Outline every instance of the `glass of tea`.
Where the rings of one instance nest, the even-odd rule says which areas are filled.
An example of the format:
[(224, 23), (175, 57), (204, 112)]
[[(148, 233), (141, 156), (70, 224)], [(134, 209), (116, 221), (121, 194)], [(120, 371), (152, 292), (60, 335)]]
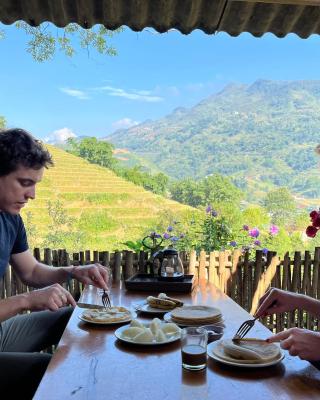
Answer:
[(199, 327), (187, 327), (181, 330), (181, 342), (182, 364), (183, 368), (194, 371), (201, 370), (206, 368), (207, 362), (207, 343), (208, 337), (206, 329)]

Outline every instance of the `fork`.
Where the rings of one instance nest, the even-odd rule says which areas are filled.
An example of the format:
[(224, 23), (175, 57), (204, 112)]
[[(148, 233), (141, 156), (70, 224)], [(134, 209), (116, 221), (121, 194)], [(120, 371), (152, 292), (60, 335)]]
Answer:
[(111, 303), (109, 295), (107, 291), (105, 290), (103, 290), (102, 297), (102, 303), (105, 308), (111, 308)]
[(255, 319), (248, 320), (242, 323), (241, 325), (234, 336), (232, 340), (239, 340), (243, 338), (245, 338), (244, 337), (254, 325), (255, 321), (259, 318), (257, 317), (253, 318)]

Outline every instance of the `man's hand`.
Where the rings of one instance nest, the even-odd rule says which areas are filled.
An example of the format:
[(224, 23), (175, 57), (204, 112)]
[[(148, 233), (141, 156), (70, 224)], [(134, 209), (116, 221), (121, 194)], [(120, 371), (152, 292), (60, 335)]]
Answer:
[(70, 304), (75, 307), (76, 303), (71, 294), (59, 284), (55, 284), (48, 287), (42, 289), (36, 290), (30, 292), (25, 294), (25, 299), (26, 301), (25, 308), (31, 311), (35, 311), (48, 310), (55, 311), (64, 306)]
[(76, 279), (85, 284), (90, 284), (106, 290), (108, 290), (111, 283), (111, 271), (109, 267), (104, 267), (98, 263), (89, 265), (77, 266), (72, 269), (72, 276)]
[(255, 314), (256, 317), (261, 317), (275, 313), (279, 313), (296, 309), (302, 307), (303, 300), (300, 294), (285, 291), (280, 289), (271, 288), (260, 298), (259, 302), (258, 309)]
[(271, 343), (280, 341), (281, 348), (287, 350), (291, 356), (299, 356), (301, 359), (311, 361), (320, 360), (320, 333), (308, 330), (297, 328), (292, 328), (274, 335), (267, 340)]

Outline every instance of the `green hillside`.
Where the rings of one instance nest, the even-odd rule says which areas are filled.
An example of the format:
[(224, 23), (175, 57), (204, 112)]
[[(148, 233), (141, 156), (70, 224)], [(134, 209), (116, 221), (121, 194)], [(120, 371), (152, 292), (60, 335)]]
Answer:
[(309, 81), (283, 82), (259, 80), (251, 85), (239, 84), (230, 85), (220, 92), (202, 101), (191, 109), (177, 109), (171, 114), (157, 121), (148, 121), (127, 130), (119, 131), (105, 138), (118, 147), (127, 149), (159, 166), (168, 175), (180, 179), (186, 177), (201, 178), (217, 172), (232, 177), (235, 184), (248, 193), (248, 201), (261, 199), (266, 192), (276, 186), (287, 186), (303, 203), (305, 198), (310, 200), (305, 203), (317, 205), (320, 194), (320, 176), (317, 164), (317, 157), (312, 149), (320, 142), (320, 81)]
[[(108, 250), (119, 248), (123, 249), (122, 241), (130, 240), (136, 240), (149, 229), (155, 230), (159, 223), (159, 219), (164, 216), (178, 215), (192, 209), (179, 203), (178, 203), (153, 194), (117, 176), (109, 170), (89, 163), (83, 159), (72, 155), (60, 149), (47, 145), (48, 149), (53, 156), (55, 167), (46, 170), (43, 181), (38, 185), (35, 200), (30, 202), (22, 213), (31, 232), (35, 228), (37, 232), (35, 243), (40, 246), (42, 240), (52, 227), (52, 220), (48, 213), (48, 200), (55, 201), (59, 200), (68, 216), (75, 218), (73, 228), (82, 234), (82, 241), (87, 249)], [(27, 213), (31, 213), (31, 218), (27, 218)], [(75, 246), (69, 240), (69, 246)], [(31, 222), (31, 229), (27, 221)]]

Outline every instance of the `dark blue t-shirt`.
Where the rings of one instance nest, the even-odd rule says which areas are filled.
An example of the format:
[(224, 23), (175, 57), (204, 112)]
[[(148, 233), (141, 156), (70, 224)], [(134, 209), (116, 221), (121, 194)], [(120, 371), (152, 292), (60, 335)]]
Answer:
[(1, 211), (0, 212), (0, 278), (4, 275), (7, 265), (8, 265), (11, 254), (15, 254), (23, 252), (27, 250), (28, 246), (25, 228), (22, 219), (20, 215), (14, 215)]

